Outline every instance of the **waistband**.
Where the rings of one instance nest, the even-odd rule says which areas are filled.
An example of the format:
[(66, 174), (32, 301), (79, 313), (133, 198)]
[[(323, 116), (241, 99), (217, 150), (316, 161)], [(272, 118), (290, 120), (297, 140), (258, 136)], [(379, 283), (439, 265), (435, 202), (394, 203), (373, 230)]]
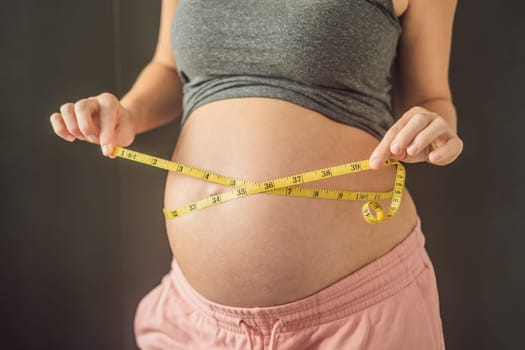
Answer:
[(238, 333), (244, 333), (242, 322), (259, 329), (261, 333), (266, 335), (271, 334), (273, 328), (278, 321), (281, 331), (292, 331), (321, 324), (349, 316), (382, 301), (395, 294), (413, 282), (417, 276), (425, 267), (424, 249), (425, 237), (421, 229), (421, 221), (418, 215), (416, 224), (405, 239), (384, 255), (312, 295), (289, 303), (267, 307), (238, 307), (223, 305), (209, 300), (197, 292), (189, 283), (184, 276), (174, 257), (170, 274), (175, 287), (186, 301), (196, 309), (215, 320), (217, 326)]

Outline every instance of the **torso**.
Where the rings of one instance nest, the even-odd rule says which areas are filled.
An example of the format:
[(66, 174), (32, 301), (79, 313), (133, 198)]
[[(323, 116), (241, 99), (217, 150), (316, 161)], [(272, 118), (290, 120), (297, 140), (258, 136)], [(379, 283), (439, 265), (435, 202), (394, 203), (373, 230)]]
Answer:
[[(209, 299), (226, 305), (245, 306), (265, 306), (282, 304), (312, 294), (384, 254), (403, 239), (412, 229), (416, 222), (416, 209), (409, 193), (405, 188), (401, 205), (394, 217), (385, 222), (372, 225), (365, 222), (360, 211), (363, 202), (326, 200), (279, 196), (268, 194), (253, 195), (194, 212), (188, 215), (166, 222), (171, 248), (187, 279), (196, 290)], [(223, 174), (259, 181), (368, 158), (379, 141), (364, 131), (331, 120), (317, 113), (284, 101), (262, 98), (246, 98), (216, 101), (196, 109), (180, 133), (173, 157), (176, 161)], [(167, 180), (164, 204), (166, 208), (174, 208), (232, 188), (206, 182), (179, 174), (170, 172)], [(389, 191), (393, 187), (395, 167), (387, 167), (380, 170), (357, 173), (309, 183), (309, 187), (372, 191)], [(387, 209), (390, 201), (382, 200), (381, 205)]]
[[(243, 307), (279, 305), (308, 296), (333, 283), (386, 253), (407, 236), (416, 224), (417, 212), (409, 191), (405, 188), (400, 208), (393, 218), (385, 222), (371, 225), (365, 222), (361, 213), (362, 201), (341, 201), (278, 196), (264, 193), (245, 197), (200, 210), (179, 218), (167, 221), (166, 225), (171, 249), (189, 283), (204, 297), (221, 304)], [(181, 130), (172, 160), (230, 176), (260, 181), (369, 158), (379, 140), (360, 129), (334, 121), (318, 113), (287, 101), (257, 97), (217, 100), (195, 109)], [(164, 208), (173, 209), (196, 200), (231, 189), (227, 187), (170, 172), (166, 183)], [(386, 167), (380, 170), (363, 172), (308, 183), (304, 187), (311, 187), (365, 191), (389, 191), (393, 189), (395, 167)], [(394, 1), (395, 12), (399, 15), (406, 9), (406, 0)], [(390, 200), (380, 200), (385, 211), (390, 206)]]

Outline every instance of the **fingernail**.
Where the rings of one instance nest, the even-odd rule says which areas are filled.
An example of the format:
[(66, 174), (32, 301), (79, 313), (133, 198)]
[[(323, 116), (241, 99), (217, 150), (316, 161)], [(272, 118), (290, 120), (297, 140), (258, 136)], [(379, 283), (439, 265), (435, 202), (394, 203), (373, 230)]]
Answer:
[(107, 156), (110, 152), (110, 148), (109, 145), (104, 144), (103, 146), (102, 144), (102, 148), (103, 154)]
[(441, 157), (439, 153), (435, 153), (432, 155), (432, 159), (430, 160), (434, 161), (438, 161)]
[(71, 142), (75, 141), (76, 138), (74, 136), (70, 135), (69, 134), (66, 138), (67, 141)]
[(412, 145), (407, 148), (407, 153), (411, 155), (415, 154), (416, 152), (416, 146), (414, 145)]
[(398, 154), (401, 150), (400, 146), (396, 143), (392, 144), (391, 148), (392, 152), (397, 154), (397, 152)]
[(96, 137), (92, 134), (91, 134), (87, 136), (88, 140), (94, 143), (98, 142), (97, 141)]

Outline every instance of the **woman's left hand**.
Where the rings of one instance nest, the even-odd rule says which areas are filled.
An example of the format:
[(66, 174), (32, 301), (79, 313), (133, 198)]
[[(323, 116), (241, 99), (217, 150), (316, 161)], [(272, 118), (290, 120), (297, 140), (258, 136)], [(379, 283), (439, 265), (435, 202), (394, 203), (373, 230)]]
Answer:
[(444, 166), (451, 163), (459, 156), (463, 148), (463, 142), (445, 119), (436, 113), (427, 110), (421, 107), (413, 107), (404, 114), (385, 134), (379, 145), (375, 148), (370, 157), (370, 165), (372, 169), (380, 169), (390, 157), (407, 163), (428, 162), (432, 164)]

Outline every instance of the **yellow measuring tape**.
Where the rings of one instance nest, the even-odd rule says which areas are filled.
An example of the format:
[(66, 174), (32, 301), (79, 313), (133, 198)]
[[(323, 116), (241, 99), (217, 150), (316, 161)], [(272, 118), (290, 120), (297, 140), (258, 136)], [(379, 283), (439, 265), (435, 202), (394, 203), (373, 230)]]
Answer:
[[(357, 200), (364, 200), (369, 201), (362, 206), (362, 212), (365, 220), (370, 224), (388, 220), (396, 213), (400, 205), (406, 176), (406, 171), (402, 163), (394, 159), (390, 159), (385, 162), (386, 166), (396, 165), (397, 169), (395, 177), (394, 189), (390, 192), (362, 192), (299, 187), (297, 185), (328, 178), (364, 171), (371, 169), (368, 160), (357, 161), (280, 178), (259, 182), (230, 177), (216, 173), (120, 147), (115, 147), (113, 155), (126, 159), (163, 169), (235, 188), (234, 190), (224, 192), (204, 198), (172, 210), (163, 209), (164, 216), (168, 219), (178, 218), (191, 212), (238, 198), (258, 193), (269, 193), (278, 195), (304, 197), (316, 199)], [(390, 207), (385, 217), (382, 207), (376, 200), (392, 198)], [(374, 209), (376, 213), (375, 218), (370, 209)]]

